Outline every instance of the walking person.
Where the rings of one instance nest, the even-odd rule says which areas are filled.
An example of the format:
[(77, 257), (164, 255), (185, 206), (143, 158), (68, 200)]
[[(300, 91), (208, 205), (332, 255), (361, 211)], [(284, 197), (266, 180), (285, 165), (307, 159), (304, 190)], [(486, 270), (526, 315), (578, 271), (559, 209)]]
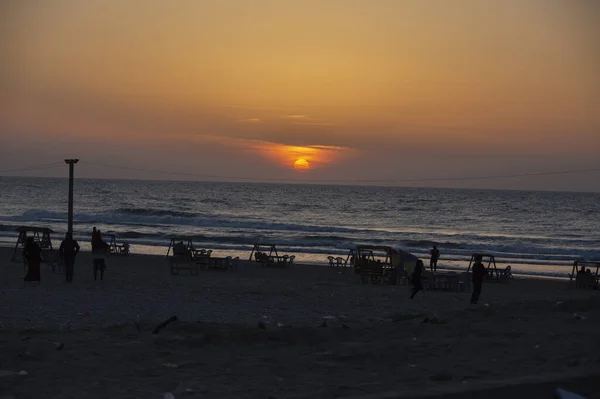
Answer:
[(73, 239), (72, 234), (69, 231), (66, 235), (59, 248), (59, 255), (63, 258), (65, 269), (65, 276), (67, 282), (72, 282), (73, 280), (74, 264), (75, 258), (79, 251), (80, 247), (77, 241)]
[(431, 255), (430, 260), (430, 268), (432, 273), (435, 273), (437, 269), (437, 262), (439, 258), (440, 254), (439, 249), (438, 251), (437, 246), (434, 245), (431, 251), (430, 250)]
[(410, 299), (413, 299), (414, 297), (418, 292), (423, 290), (422, 281), (421, 282), (422, 276), (422, 274), (424, 270), (424, 266), (423, 261), (419, 259), (416, 264), (415, 269), (411, 277), (411, 282), (413, 285), (413, 290)]
[(477, 304), (479, 297), (481, 293), (483, 281), (488, 272), (484, 265), (482, 263), (482, 255), (477, 255), (475, 259), (475, 263), (473, 265), (473, 272), (472, 270), (473, 278), (473, 290), (471, 299), (470, 304)]
[(26, 240), (23, 251), (23, 256), (27, 263), (27, 272), (24, 278), (24, 281), (29, 282), (35, 281), (39, 282), (41, 278), (40, 277), (40, 264), (42, 260), (41, 251), (40, 247), (33, 237), (28, 237)]

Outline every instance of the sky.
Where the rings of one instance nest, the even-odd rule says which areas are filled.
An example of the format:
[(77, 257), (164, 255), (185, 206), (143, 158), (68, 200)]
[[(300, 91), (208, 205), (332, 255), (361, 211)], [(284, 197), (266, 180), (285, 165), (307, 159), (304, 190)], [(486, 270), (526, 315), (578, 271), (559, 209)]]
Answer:
[(552, 190), (600, 191), (600, 172), (477, 180), (427, 180), (441, 178), (492, 176), (600, 168), (600, 2), (592, 0), (288, 0), (142, 0), (136, 1), (100, 0), (3, 0), (0, 4), (0, 175), (67, 176), (67, 166), (9, 173), (5, 170), (80, 158), (76, 176), (102, 178), (228, 180), (299, 182), (330, 182), (416, 186)]

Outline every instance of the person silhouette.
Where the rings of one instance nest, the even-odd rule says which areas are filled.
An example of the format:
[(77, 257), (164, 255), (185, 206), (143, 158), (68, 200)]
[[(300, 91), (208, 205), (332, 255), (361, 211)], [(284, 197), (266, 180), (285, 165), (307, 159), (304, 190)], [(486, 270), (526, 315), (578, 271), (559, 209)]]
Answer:
[(413, 290), (410, 299), (413, 299), (414, 297), (418, 292), (423, 290), (422, 281), (421, 281), (423, 270), (424, 272), (424, 266), (423, 261), (419, 259), (416, 264), (415, 269), (411, 277), (411, 282), (413, 285)]
[(40, 281), (40, 264), (42, 259), (40, 247), (33, 237), (28, 237), (25, 243), (23, 251), (23, 256), (27, 262), (27, 272), (24, 281)]
[(473, 265), (473, 290), (470, 304), (477, 304), (482, 288), (482, 284), (485, 277), (488, 273), (487, 269), (485, 267), (482, 262), (482, 256), (478, 254), (475, 258), (475, 262)]
[(439, 258), (440, 254), (439, 250), (438, 250), (436, 245), (435, 244), (430, 252), (431, 255), (430, 260), (430, 268), (432, 273), (436, 272), (437, 268), (437, 262)]
[(93, 266), (94, 280), (98, 280), (97, 279), (98, 270), (100, 273), (100, 279), (103, 280), (104, 271), (106, 267), (105, 260), (106, 254), (109, 248), (108, 244), (104, 241), (103, 241), (101, 232), (94, 227), (92, 233), (91, 238), (91, 242), (93, 258)]
[(72, 232), (67, 232), (65, 238), (61, 243), (59, 249), (59, 253), (62, 257), (64, 262), (65, 268), (65, 276), (67, 282), (73, 282), (74, 264), (75, 258), (79, 251), (80, 247), (77, 241), (73, 239)]

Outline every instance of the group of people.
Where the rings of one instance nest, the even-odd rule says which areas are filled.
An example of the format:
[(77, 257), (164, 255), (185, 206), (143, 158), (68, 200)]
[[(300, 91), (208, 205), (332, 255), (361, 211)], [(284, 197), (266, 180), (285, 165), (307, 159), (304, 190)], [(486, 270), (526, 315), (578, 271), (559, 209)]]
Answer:
[[(23, 257), (27, 263), (27, 272), (23, 280), (29, 282), (40, 281), (40, 265), (42, 261), (42, 251), (40, 246), (33, 237), (27, 237), (24, 244), (23, 253)], [(67, 232), (64, 239), (61, 243), (58, 252), (64, 266), (66, 281), (70, 283), (73, 281), (75, 259), (80, 250), (80, 244), (73, 238), (72, 233)], [(93, 257), (93, 262), (94, 280), (96, 280), (99, 272), (102, 281), (106, 266), (105, 259), (109, 246), (102, 238), (101, 232), (94, 227), (91, 238), (91, 242)]]
[[(472, 273), (473, 289), (470, 304), (477, 304), (481, 293), (484, 278), (488, 273), (488, 271), (482, 262), (482, 256), (478, 254), (472, 267)], [(411, 281), (413, 288), (410, 298), (413, 299), (418, 292), (423, 290), (422, 280), (425, 267), (422, 260), (418, 259), (414, 270), (411, 277)], [(431, 249), (430, 266), (431, 272), (434, 273), (437, 269), (437, 263), (440, 253), (436, 246)]]
[(598, 289), (598, 285), (596, 275), (594, 275), (588, 267), (587, 270), (584, 266), (580, 266), (582, 267), (577, 271), (576, 278), (576, 283), (578, 287), (581, 287)]

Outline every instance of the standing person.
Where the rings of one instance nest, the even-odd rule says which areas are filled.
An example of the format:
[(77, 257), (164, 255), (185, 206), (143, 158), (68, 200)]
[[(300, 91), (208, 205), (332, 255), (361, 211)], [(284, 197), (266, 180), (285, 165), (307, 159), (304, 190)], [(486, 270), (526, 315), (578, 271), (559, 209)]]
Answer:
[(424, 270), (424, 266), (423, 261), (419, 259), (416, 264), (415, 269), (411, 277), (411, 282), (413, 285), (413, 291), (409, 299), (413, 299), (414, 297), (418, 292), (423, 290), (422, 281), (421, 282), (422, 276), (422, 274)]
[(482, 255), (477, 255), (475, 259), (475, 263), (473, 265), (473, 290), (470, 304), (477, 304), (479, 297), (481, 293), (483, 280), (488, 273), (487, 269), (485, 267), (482, 263)]
[(80, 247), (77, 241), (73, 239), (72, 234), (68, 232), (66, 235), (59, 248), (59, 253), (62, 257), (64, 261), (66, 281), (71, 282), (73, 281), (74, 261), (76, 256), (80, 249)]
[(430, 250), (431, 255), (430, 260), (430, 268), (432, 273), (436, 272), (437, 268), (437, 262), (439, 258), (440, 254), (439, 249), (438, 251), (437, 246), (434, 245), (431, 251)]
[(101, 241), (102, 241), (101, 232), (94, 227), (91, 235), (91, 239), (92, 249)]
[(94, 227), (92, 232), (91, 241), (92, 250), (93, 258), (93, 264), (94, 280), (97, 280), (97, 274), (100, 270), (100, 277), (102, 281), (103, 279), (104, 270), (106, 269), (105, 260), (106, 253), (108, 249), (108, 245), (102, 239), (101, 232)]
[(26, 259), (28, 267), (26, 276), (24, 277), (24, 281), (40, 281), (40, 264), (42, 259), (41, 254), (41, 249), (37, 242), (36, 243), (33, 237), (28, 237), (25, 243), (23, 251), (23, 255), (24, 259)]

